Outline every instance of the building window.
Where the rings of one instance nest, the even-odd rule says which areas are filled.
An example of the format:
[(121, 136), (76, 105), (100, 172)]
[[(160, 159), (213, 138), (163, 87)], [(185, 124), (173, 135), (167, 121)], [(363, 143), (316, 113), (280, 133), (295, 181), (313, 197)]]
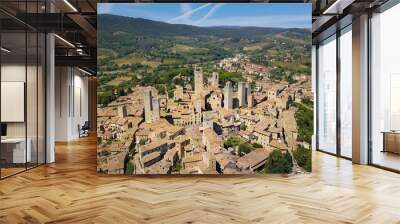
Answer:
[(400, 65), (398, 57), (400, 50), (400, 34), (397, 27), (400, 20), (400, 3), (381, 13), (373, 15), (371, 19), (371, 72), (370, 117), (370, 135), (372, 143), (371, 148), (371, 162), (376, 165), (396, 170), (400, 170), (400, 71)]
[(327, 152), (336, 154), (336, 129), (336, 91), (336, 81), (337, 74), (336, 67), (336, 51), (337, 53), (336, 44), (336, 35), (334, 35), (321, 43), (318, 48), (318, 56), (317, 60), (318, 66), (318, 112), (318, 131), (317, 135), (318, 141), (318, 149)]
[(341, 35), (339, 39), (340, 43), (340, 89), (340, 127), (340, 155), (348, 158), (352, 158), (352, 29), (351, 25), (341, 31)]

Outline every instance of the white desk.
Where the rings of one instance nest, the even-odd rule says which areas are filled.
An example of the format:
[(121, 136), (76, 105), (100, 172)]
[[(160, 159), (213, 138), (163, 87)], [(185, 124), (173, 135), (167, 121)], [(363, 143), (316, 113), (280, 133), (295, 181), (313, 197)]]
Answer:
[[(6, 139), (1, 139), (2, 151), (10, 150), (9, 146), (10, 147), (12, 147), (12, 163), (18, 164), (21, 163), (31, 162), (31, 156), (32, 158), (31, 151), (31, 143), (32, 145), (31, 139), (28, 138), (26, 142), (28, 143), (25, 152), (25, 138), (4, 138)], [(7, 147), (5, 148), (3, 150), (3, 147)]]

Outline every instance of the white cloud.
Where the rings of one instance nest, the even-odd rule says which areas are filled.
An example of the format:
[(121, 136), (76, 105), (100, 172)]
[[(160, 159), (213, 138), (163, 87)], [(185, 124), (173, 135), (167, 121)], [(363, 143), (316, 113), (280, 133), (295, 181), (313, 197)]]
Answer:
[(182, 4), (186, 4), (184, 3), (182, 3), (181, 6), (181, 11), (185, 11), (181, 15), (171, 19), (167, 22), (172, 23), (176, 23), (180, 21), (190, 21), (190, 17), (195, 13), (211, 5), (211, 3), (208, 3), (198, 7), (197, 8), (188, 10), (188, 7), (185, 6), (185, 9), (183, 10)]
[(181, 13), (183, 14), (187, 13), (192, 10), (192, 8), (190, 4), (185, 3), (181, 3), (180, 5)]
[(226, 4), (224, 3), (218, 3), (214, 5), (213, 6), (208, 12), (208, 13), (195, 23), (200, 24), (206, 20), (218, 11), (218, 9), (222, 7), (222, 6)]
[[(182, 15), (186, 14), (193, 10), (190, 4), (185, 3), (181, 3), (180, 6), (181, 11)], [(186, 17), (181, 19), (186, 23), (190, 23), (191, 22), (190, 17), (190, 16)]]

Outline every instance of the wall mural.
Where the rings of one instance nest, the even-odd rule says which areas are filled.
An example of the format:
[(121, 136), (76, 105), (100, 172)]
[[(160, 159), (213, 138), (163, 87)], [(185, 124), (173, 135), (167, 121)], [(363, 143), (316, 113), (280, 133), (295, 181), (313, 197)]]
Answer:
[(143, 174), (254, 174), (284, 173), (291, 174), (311, 172), (311, 145), (313, 130), (313, 97), (311, 81), (311, 4), (218, 3), (189, 4), (123, 3), (100, 3), (98, 7), (98, 48), (97, 169), (99, 173), (132, 175)]

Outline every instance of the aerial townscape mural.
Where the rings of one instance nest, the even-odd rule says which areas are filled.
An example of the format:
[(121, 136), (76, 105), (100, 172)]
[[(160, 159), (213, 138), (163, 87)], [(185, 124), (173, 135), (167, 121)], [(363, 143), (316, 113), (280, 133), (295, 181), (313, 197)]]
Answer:
[(98, 46), (97, 169), (98, 173), (135, 175), (140, 174), (260, 174), (283, 173), (291, 175), (311, 172), (311, 149), (313, 130), (313, 99), (311, 71), (311, 4), (220, 3), (183, 4), (129, 3), (100, 3), (98, 7)]

